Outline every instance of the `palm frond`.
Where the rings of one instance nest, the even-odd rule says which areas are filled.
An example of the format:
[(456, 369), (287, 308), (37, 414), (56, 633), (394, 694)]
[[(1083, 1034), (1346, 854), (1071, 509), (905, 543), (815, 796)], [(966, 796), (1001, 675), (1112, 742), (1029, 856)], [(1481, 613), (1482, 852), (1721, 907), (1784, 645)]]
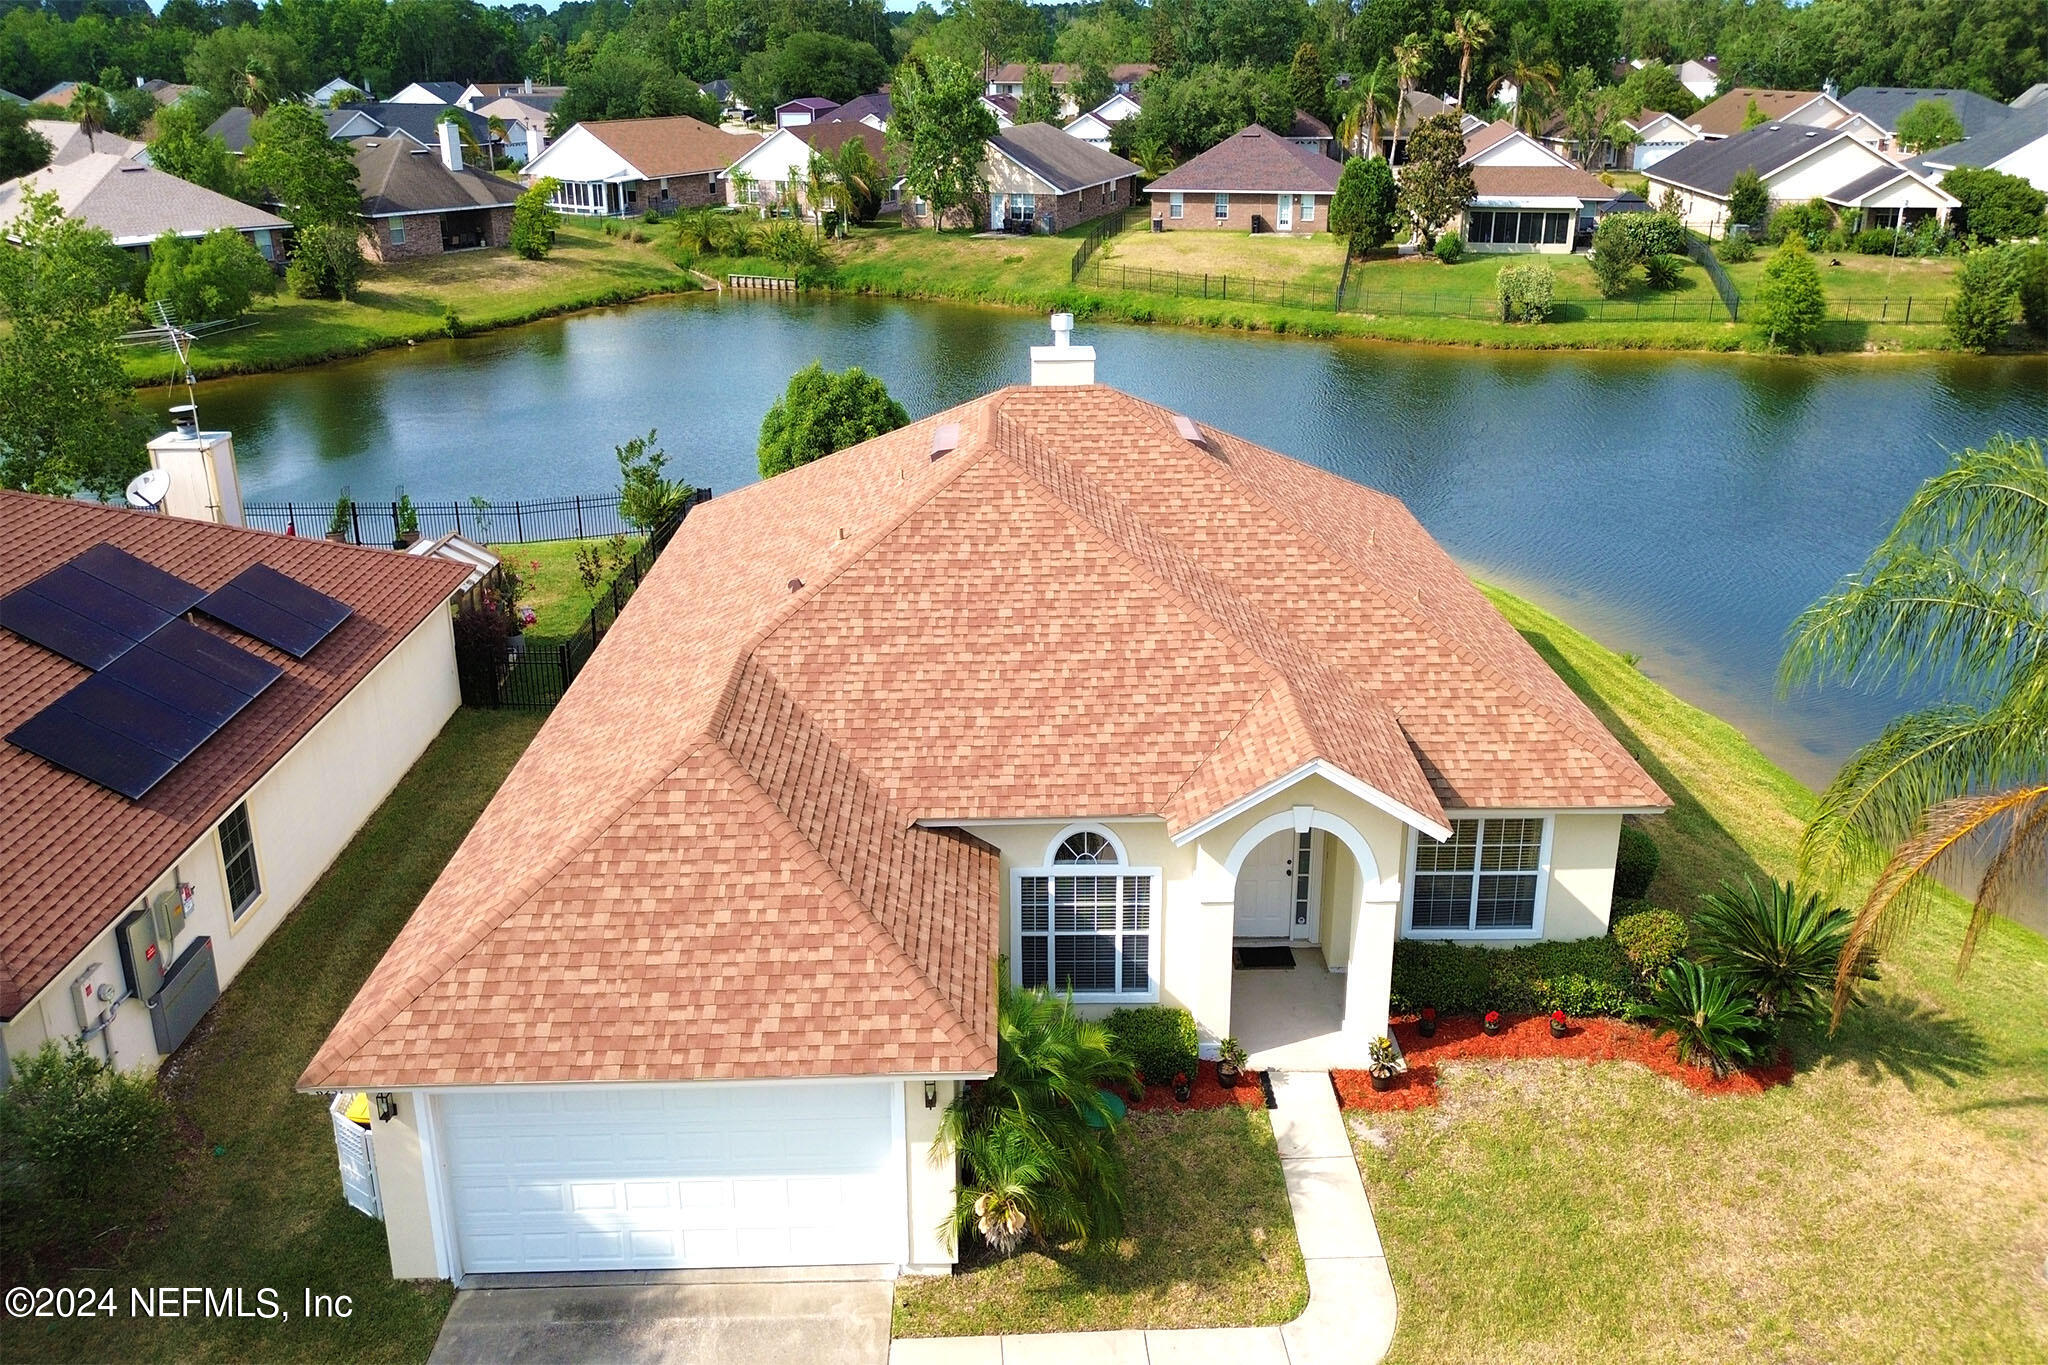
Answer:
[(1902, 545), (1936, 546), (1960, 543), (2017, 565), (2031, 564), (2037, 586), (2048, 567), (2048, 464), (2040, 437), (2018, 440), (2000, 432), (1983, 447), (1957, 453), (1948, 469), (1926, 481), (1909, 501), (1890, 536), (1877, 553)]
[(1979, 932), (1992, 915), (2012, 916), (2024, 893), (2037, 893), (2048, 884), (2048, 786), (2036, 787), (2033, 801), (2015, 806), (2008, 817), (2010, 826), (2001, 849), (1991, 858), (1979, 880), (1975, 909), (1966, 932), (1957, 970), (1965, 968), (1973, 954)]

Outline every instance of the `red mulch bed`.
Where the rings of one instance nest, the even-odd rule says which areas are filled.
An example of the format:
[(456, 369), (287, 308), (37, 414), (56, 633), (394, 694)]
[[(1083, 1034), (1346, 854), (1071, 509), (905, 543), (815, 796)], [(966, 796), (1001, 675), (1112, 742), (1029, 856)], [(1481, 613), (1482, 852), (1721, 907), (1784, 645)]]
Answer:
[(1265, 1108), (1265, 1096), (1259, 1071), (1243, 1070), (1237, 1088), (1225, 1089), (1216, 1079), (1216, 1065), (1212, 1060), (1199, 1061), (1191, 1100), (1184, 1104), (1175, 1099), (1171, 1085), (1145, 1087), (1143, 1100), (1127, 1104), (1130, 1113), (1143, 1113), (1175, 1110), (1212, 1109), (1231, 1106)]
[(1753, 1095), (1791, 1080), (1792, 1066), (1783, 1051), (1772, 1065), (1741, 1070), (1717, 1080), (1710, 1069), (1691, 1066), (1679, 1061), (1674, 1040), (1637, 1025), (1603, 1017), (1572, 1020), (1563, 1039), (1550, 1036), (1549, 1016), (1504, 1017), (1500, 1034), (1487, 1036), (1478, 1018), (1440, 1018), (1435, 1036), (1422, 1038), (1413, 1016), (1392, 1021), (1409, 1070), (1396, 1076), (1391, 1090), (1372, 1091), (1369, 1071), (1338, 1071), (1331, 1073), (1342, 1109), (1405, 1110), (1436, 1103), (1439, 1067), (1446, 1062), (1563, 1058), (1585, 1061), (1631, 1061), (1709, 1095)]

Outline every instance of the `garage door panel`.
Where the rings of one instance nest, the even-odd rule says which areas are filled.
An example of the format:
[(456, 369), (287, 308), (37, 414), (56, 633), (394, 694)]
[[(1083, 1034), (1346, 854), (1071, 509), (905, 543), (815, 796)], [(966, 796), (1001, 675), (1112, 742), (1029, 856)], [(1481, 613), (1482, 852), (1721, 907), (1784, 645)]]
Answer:
[(669, 1268), (890, 1262), (903, 1255), (902, 1161), (893, 1135), (897, 1088), (880, 1083), (723, 1089), (666, 1087), (601, 1090), (448, 1092), (438, 1098), (439, 1134), (462, 1268), (473, 1272), (579, 1269)]

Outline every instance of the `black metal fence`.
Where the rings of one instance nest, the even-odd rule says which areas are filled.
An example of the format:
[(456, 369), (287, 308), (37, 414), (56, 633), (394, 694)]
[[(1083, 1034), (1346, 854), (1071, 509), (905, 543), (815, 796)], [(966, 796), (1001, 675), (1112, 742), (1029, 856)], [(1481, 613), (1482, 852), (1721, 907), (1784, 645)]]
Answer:
[(1119, 234), (1124, 230), (1127, 210), (1119, 210), (1094, 221), (1073, 255), (1070, 268), (1070, 283), (1077, 282), (1083, 269), (1104, 240)]
[(506, 596), (503, 568), (495, 569), (457, 601), (455, 626), (459, 680), (464, 704), (498, 708), (549, 709), (561, 699), (690, 511), (711, 495), (708, 489), (693, 490), (676, 515), (657, 527), (598, 592), (592, 610), (578, 629), (565, 641), (531, 641), (509, 630), (511, 605)]
[[(452, 531), (478, 543), (499, 544), (606, 537), (635, 531), (619, 513), (620, 494), (616, 493), (494, 503), (478, 498), (457, 502), (412, 504), (421, 536), (431, 540)], [(336, 504), (286, 502), (244, 504), (244, 522), (252, 527), (309, 536), (330, 534), (336, 518)], [(399, 543), (400, 504), (395, 501), (350, 501), (341, 513), (341, 537), (354, 543), (391, 546)]]
[[(1594, 298), (1557, 300), (1547, 321), (1734, 321), (1722, 299), (1668, 291), (1629, 298)], [(1419, 316), (1500, 320), (1498, 298), (1439, 292), (1374, 290), (1354, 284), (1342, 296), (1340, 312), (1385, 316)]]
[(1337, 293), (1326, 284), (1321, 286), (1258, 277), (1158, 269), (1092, 261), (1086, 271), (1077, 253), (1075, 283), (1087, 272), (1094, 288), (1147, 292), (1182, 297), (1221, 300), (1238, 300), (1335, 311)]
[(1730, 321), (1739, 321), (1740, 294), (1706, 239), (1688, 231), (1686, 235), (1686, 249), (1690, 258), (1700, 265), (1715, 287), (1726, 308)]

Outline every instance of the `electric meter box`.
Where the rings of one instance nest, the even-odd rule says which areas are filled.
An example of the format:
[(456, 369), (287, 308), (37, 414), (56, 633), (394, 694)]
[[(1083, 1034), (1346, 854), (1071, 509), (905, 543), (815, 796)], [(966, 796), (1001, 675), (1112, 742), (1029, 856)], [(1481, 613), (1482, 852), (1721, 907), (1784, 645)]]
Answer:
[(94, 962), (87, 966), (72, 983), (71, 993), (80, 1032), (95, 1028), (104, 1013), (125, 995), (114, 973), (101, 962)]
[(122, 920), (117, 927), (116, 936), (127, 984), (133, 995), (145, 1001), (153, 999), (162, 988), (168, 963), (168, 946), (159, 939), (157, 926), (161, 915), (150, 909), (138, 909)]
[(170, 951), (178, 934), (182, 932), (191, 907), (190, 886), (180, 883), (159, 893), (150, 904), (154, 914), (158, 941), (166, 953)]

